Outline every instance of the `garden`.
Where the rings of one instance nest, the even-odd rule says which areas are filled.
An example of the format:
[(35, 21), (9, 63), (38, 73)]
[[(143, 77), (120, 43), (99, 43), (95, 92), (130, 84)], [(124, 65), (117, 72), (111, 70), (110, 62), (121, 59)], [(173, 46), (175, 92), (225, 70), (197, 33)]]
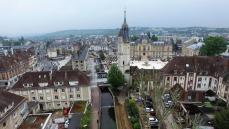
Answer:
[(85, 110), (87, 102), (85, 101), (76, 101), (73, 106), (71, 110), (71, 113), (83, 113)]
[(131, 99), (127, 101), (127, 109), (130, 121), (131, 121), (133, 128), (134, 129), (141, 129), (141, 127), (139, 119), (139, 112), (138, 108), (134, 99)]
[(83, 113), (83, 116), (81, 120), (80, 127), (80, 129), (89, 129), (90, 128), (89, 123), (90, 125), (91, 115), (91, 105), (88, 105), (86, 111), (84, 115)]

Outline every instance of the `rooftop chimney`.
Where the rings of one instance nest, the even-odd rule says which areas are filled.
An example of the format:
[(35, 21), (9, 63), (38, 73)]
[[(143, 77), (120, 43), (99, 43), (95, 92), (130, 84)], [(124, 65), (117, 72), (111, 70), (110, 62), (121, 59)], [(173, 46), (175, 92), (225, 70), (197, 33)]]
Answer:
[(52, 80), (52, 76), (53, 72), (52, 69), (49, 74), (50, 78), (50, 80)]
[(65, 79), (67, 79), (67, 71), (65, 71)]

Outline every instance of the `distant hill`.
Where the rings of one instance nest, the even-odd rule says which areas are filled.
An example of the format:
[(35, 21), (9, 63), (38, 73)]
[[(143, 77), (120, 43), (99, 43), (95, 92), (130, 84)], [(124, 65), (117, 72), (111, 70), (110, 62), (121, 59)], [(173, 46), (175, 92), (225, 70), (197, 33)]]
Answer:
[[(160, 35), (165, 35), (170, 34), (180, 36), (194, 36), (192, 35), (199, 36), (203, 36), (203, 37), (209, 34), (210, 33), (215, 32), (221, 34), (225, 33), (229, 33), (229, 28), (217, 28), (199, 27), (185, 27), (181, 28), (165, 27), (155, 27), (157, 28), (149, 27), (130, 27), (130, 35), (140, 34), (144, 32), (152, 32), (153, 34)], [(26, 37), (29, 39), (35, 39), (39, 40), (52, 39), (62, 38), (73, 37), (85, 36), (94, 35), (108, 35), (117, 36), (119, 31), (119, 28), (115, 28), (117, 29), (92, 29), (74, 30), (68, 30), (60, 31), (49, 33), (43, 35), (31, 37)]]
[(119, 30), (120, 29), (90, 29), (86, 30), (67, 30), (54, 32), (45, 34), (40, 36), (32, 37), (33, 40), (33, 38), (36, 39), (48, 39), (63, 38), (74, 36), (74, 37), (81, 36), (96, 35), (117, 35)]
[[(54, 39), (58, 38), (75, 37), (81, 36), (96, 35), (118, 35), (119, 29), (119, 28), (115, 29), (93, 29), (77, 30), (68, 30), (60, 31), (49, 33), (43, 35), (31, 37), (27, 37), (27, 38), (32, 39)], [(131, 27), (130, 30), (130, 34), (134, 34), (144, 32), (147, 30), (151, 29), (150, 28), (144, 27)]]

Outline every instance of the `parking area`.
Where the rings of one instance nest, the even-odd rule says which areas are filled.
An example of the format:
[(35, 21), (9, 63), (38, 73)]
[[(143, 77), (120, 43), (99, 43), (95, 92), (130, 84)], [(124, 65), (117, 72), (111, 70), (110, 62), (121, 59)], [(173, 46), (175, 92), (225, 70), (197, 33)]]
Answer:
[(155, 108), (156, 106), (153, 105), (153, 101), (151, 97), (148, 95), (143, 98), (137, 94), (135, 94), (131, 96), (136, 98), (135, 99), (138, 105), (139, 109), (140, 118), (142, 125), (143, 128), (146, 129), (157, 129), (159, 124), (159, 120), (157, 116), (157, 114)]

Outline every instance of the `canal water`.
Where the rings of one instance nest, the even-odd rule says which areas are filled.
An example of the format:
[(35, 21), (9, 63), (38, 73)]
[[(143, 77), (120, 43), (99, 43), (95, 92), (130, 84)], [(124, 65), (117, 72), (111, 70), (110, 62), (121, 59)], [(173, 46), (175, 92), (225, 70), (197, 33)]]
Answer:
[(117, 129), (116, 126), (115, 114), (114, 109), (114, 102), (111, 94), (107, 87), (104, 87), (100, 89), (101, 91), (101, 121), (100, 126), (101, 124), (101, 129)]

